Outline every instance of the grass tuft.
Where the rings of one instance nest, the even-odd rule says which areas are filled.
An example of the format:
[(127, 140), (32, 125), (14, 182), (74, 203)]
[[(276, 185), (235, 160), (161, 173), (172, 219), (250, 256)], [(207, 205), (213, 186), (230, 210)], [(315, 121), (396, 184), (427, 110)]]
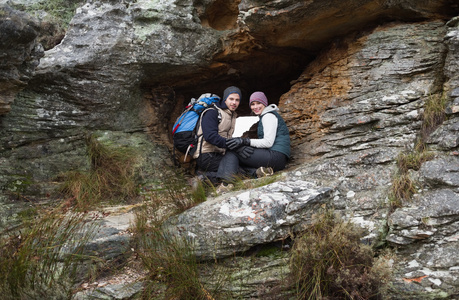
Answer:
[(379, 262), (376, 269), (373, 249), (368, 245), (362, 244), (360, 240), (362, 232), (351, 223), (343, 221), (327, 210), (316, 216), (308, 230), (294, 239), (294, 244), (292, 249), (290, 265), (292, 274), (290, 279), (296, 290), (297, 299), (381, 299), (381, 295), (390, 276), (390, 267)]
[(64, 174), (65, 181), (60, 190), (66, 195), (72, 198), (76, 207), (82, 209), (86, 209), (99, 203), (104, 200), (124, 201), (138, 195), (138, 189), (135, 176), (135, 164), (137, 160), (137, 155), (133, 149), (126, 147), (121, 147), (99, 142), (93, 135), (87, 139), (88, 156), (91, 164), (91, 168), (88, 172), (74, 171)]
[(427, 151), (426, 147), (416, 146), (415, 150), (408, 153), (403, 152), (398, 155), (397, 160), (397, 166), (401, 173), (407, 173), (410, 169), (418, 171), (423, 163), (433, 158), (434, 154), (431, 152)]
[(392, 211), (393, 209), (402, 207), (403, 201), (410, 201), (412, 196), (416, 193), (416, 183), (412, 180), (410, 175), (407, 173), (403, 173), (393, 178), (392, 182), (392, 186), (391, 190), (389, 194), (389, 200)]
[(96, 229), (86, 226), (87, 215), (83, 213), (72, 213), (57, 209), (51, 210), (47, 208), (33, 214), (30, 218), (24, 219), (19, 229), (2, 233), (0, 240), (0, 291), (3, 299), (66, 299), (70, 297), (75, 275), (84, 257), (83, 253), (84, 247)]
[[(137, 252), (148, 272), (148, 283), (163, 282), (167, 287), (165, 293), (168, 299), (207, 299), (208, 292), (206, 291), (199, 280), (198, 263), (194, 254), (191, 241), (170, 236), (157, 227), (153, 226), (148, 226), (141, 229), (137, 228), (138, 232), (144, 233), (137, 236)], [(142, 298), (149, 299), (151, 290), (147, 285)]]
[(230, 182), (234, 185), (234, 191), (239, 190), (253, 189), (271, 184), (279, 180), (281, 175), (280, 174), (276, 174), (274, 175), (255, 179), (238, 175), (238, 176), (233, 177), (235, 178)]
[(428, 97), (425, 102), (424, 106), (424, 110), (422, 118), (422, 124), (419, 139), (412, 151), (401, 153), (397, 158), (398, 174), (393, 178), (391, 191), (389, 193), (389, 202), (392, 210), (396, 208), (402, 207), (403, 201), (409, 201), (415, 192), (417, 183), (412, 180), (409, 174), (409, 170), (419, 170), (423, 163), (433, 158), (434, 154), (427, 149), (426, 141), (428, 137), (446, 118), (446, 108), (448, 101), (448, 99), (445, 94), (436, 94)]
[(448, 102), (448, 98), (444, 95), (440, 94), (436, 94), (428, 97), (426, 101), (425, 101), (423, 117), (423, 122), (422, 126), (421, 133), (424, 138), (428, 136), (431, 133), (445, 120), (446, 116), (446, 106)]
[[(143, 299), (198, 299), (206, 300), (215, 299), (226, 299), (219, 296), (223, 294), (218, 290), (222, 284), (214, 284), (211, 286), (205, 286), (200, 274), (201, 264), (197, 259), (194, 250), (193, 240), (188, 238), (177, 235), (172, 235), (162, 229), (161, 223), (168, 216), (160, 214), (160, 209), (161, 203), (157, 201), (147, 201), (137, 210), (134, 228), (134, 234), (135, 248), (136, 252), (147, 272), (147, 277), (145, 283), (145, 287), (140, 298)], [(160, 285), (166, 286), (161, 292), (158, 286)], [(216, 282), (220, 281), (217, 277)]]

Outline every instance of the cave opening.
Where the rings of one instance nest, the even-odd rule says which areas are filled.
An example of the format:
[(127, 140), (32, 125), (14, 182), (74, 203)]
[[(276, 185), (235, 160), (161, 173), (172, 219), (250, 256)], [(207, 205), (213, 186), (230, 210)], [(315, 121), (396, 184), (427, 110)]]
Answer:
[(221, 97), (223, 96), (223, 91), (230, 86), (236, 86), (240, 88), (242, 92), (242, 96), (241, 103), (237, 111), (238, 116), (246, 116), (250, 115), (250, 109), (248, 105), (250, 95), (254, 92), (261, 91), (265, 93), (270, 103), (279, 104), (279, 98), (290, 90), (292, 81), (297, 79), (304, 70), (308, 63), (313, 60), (312, 56), (301, 51), (288, 49), (276, 49), (275, 51), (265, 52), (255, 52), (241, 60), (217, 62), (224, 65), (221, 71), (214, 74), (209, 78), (203, 76), (201, 81), (183, 85), (178, 83), (173, 88), (177, 97), (183, 97), (185, 106), (191, 98), (196, 98), (205, 93), (214, 93)]
[[(249, 97), (253, 92), (260, 91), (265, 93), (270, 104), (278, 105), (281, 97), (291, 89), (292, 81), (297, 80), (306, 67), (315, 57), (309, 52), (300, 49), (278, 48), (267, 51), (256, 50), (247, 55), (212, 61), (207, 67), (189, 67), (175, 70), (167, 75), (162, 76), (160, 81), (156, 80), (155, 82), (146, 80), (142, 84), (147, 105), (145, 116), (148, 132), (152, 134), (155, 138), (172, 145), (171, 133), (174, 122), (192, 98), (196, 98), (205, 93), (212, 93), (222, 97), (225, 89), (230, 86), (238, 86), (242, 92), (242, 99), (237, 111), (238, 117), (250, 116)], [(147, 78), (159, 78), (148, 75), (157, 72), (157, 66), (152, 66), (144, 70)]]

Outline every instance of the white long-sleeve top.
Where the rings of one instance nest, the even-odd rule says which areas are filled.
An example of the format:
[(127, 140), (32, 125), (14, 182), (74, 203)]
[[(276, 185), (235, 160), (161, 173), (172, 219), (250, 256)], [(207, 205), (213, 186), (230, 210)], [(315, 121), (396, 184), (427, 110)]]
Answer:
[(273, 114), (268, 112), (275, 111), (279, 111), (278, 107), (274, 104), (271, 104), (265, 107), (260, 116), (263, 128), (264, 136), (262, 139), (250, 139), (250, 146), (257, 148), (271, 148), (273, 145), (276, 137), (278, 125), (278, 121), (277, 117)]

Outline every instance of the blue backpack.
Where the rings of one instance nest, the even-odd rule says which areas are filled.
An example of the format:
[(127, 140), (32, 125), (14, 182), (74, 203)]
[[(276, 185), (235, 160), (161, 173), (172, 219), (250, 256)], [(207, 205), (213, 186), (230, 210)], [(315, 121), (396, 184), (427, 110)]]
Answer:
[(190, 102), (182, 113), (177, 119), (173, 126), (172, 131), (174, 148), (185, 154), (185, 161), (188, 154), (193, 155), (197, 148), (197, 143), (199, 136), (197, 136), (199, 119), (204, 111), (209, 108), (215, 108), (215, 103), (221, 100), (216, 94), (207, 93), (201, 95), (198, 99), (192, 98)]

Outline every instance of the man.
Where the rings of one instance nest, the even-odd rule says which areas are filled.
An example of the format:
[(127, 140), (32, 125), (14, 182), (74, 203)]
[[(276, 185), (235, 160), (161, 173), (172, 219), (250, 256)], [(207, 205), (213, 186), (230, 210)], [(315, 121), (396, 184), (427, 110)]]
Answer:
[(231, 138), (234, 131), (237, 116), (236, 112), (241, 100), (241, 92), (239, 88), (234, 86), (230, 86), (224, 90), (223, 97), (215, 106), (215, 108), (210, 108), (204, 111), (201, 116), (200, 125), (197, 133), (199, 137), (197, 145), (197, 150), (194, 155), (198, 169), (205, 172), (207, 177), (215, 184), (217, 180), (216, 175), (220, 162), (224, 155), (226, 150), (226, 141)]

